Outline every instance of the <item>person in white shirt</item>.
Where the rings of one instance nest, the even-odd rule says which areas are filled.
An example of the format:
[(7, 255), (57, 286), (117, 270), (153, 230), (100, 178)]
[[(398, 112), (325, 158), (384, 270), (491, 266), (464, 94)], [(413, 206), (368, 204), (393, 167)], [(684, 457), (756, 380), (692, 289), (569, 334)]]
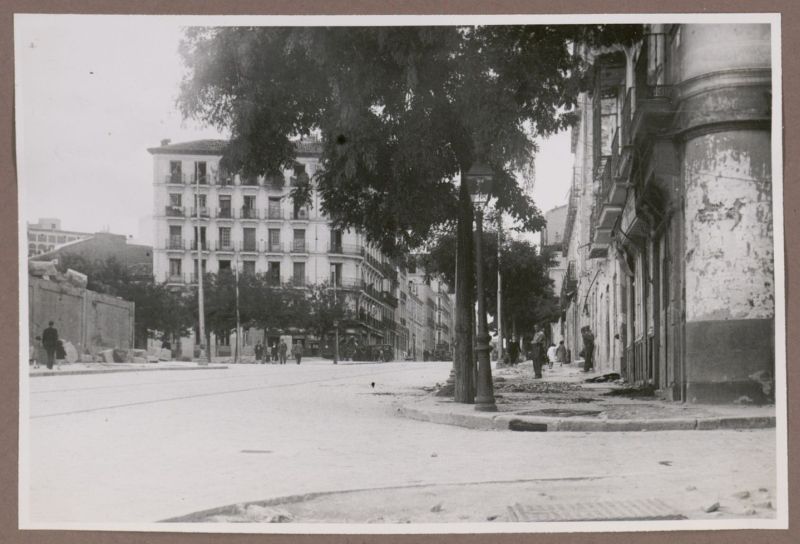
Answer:
[(555, 362), (557, 362), (557, 349), (555, 345), (551, 343), (547, 351), (548, 365), (549, 369), (552, 369)]

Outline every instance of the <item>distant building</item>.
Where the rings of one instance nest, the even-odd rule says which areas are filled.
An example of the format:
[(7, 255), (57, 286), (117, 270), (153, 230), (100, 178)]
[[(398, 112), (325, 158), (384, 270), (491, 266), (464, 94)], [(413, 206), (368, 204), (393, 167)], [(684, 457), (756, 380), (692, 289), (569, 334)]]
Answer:
[[(320, 166), (321, 143), (313, 140), (298, 141), (295, 167), (271, 175), (250, 178), (224, 171), (219, 164), (227, 142), (223, 140), (202, 140), (175, 144), (165, 139), (160, 146), (148, 149), (153, 157), (154, 202), (153, 233), (155, 240), (153, 270), (155, 279), (178, 288), (196, 285), (198, 270), (198, 250), (203, 252), (203, 272), (216, 273), (236, 267), (244, 274), (266, 274), (277, 284), (290, 283), (299, 288), (326, 282), (346, 296), (354, 317), (341, 324), (341, 336), (352, 339), (361, 345), (391, 344), (396, 354), (415, 353), (421, 360), (423, 349), (415, 350), (413, 344), (417, 336), (412, 331), (417, 319), (415, 295), (409, 292), (404, 269), (385, 256), (358, 232), (333, 229), (327, 216), (321, 213), (321, 196), (313, 189), (311, 206), (295, 205), (289, 194), (296, 182), (313, 179)], [(299, 330), (292, 335), (314, 353), (321, 349), (320, 340)], [(424, 319), (425, 336), (435, 337), (433, 313), (430, 320)], [(278, 341), (279, 331), (264, 339), (271, 345)], [(244, 338), (246, 345), (255, 344), (256, 337), (251, 335)], [(217, 339), (223, 353), (229, 339)]]
[(91, 262), (112, 259), (125, 266), (134, 277), (149, 278), (153, 276), (153, 247), (146, 245), (130, 243), (124, 235), (100, 232), (59, 245), (49, 251), (34, 256), (32, 260), (41, 261), (53, 260), (66, 256), (79, 256)]
[(564, 261), (562, 252), (563, 238), (567, 215), (567, 204), (555, 208), (545, 213), (546, 225), (542, 232), (541, 239), (542, 249), (550, 253), (553, 260), (549, 269), (549, 277), (553, 280), (554, 284), (553, 289), (555, 293), (559, 293), (561, 289), (561, 284), (566, 267)]
[(28, 253), (29, 257), (41, 254), (53, 250), (56, 246), (91, 236), (91, 233), (62, 230), (61, 225), (61, 220), (54, 218), (40, 218), (37, 223), (27, 223)]

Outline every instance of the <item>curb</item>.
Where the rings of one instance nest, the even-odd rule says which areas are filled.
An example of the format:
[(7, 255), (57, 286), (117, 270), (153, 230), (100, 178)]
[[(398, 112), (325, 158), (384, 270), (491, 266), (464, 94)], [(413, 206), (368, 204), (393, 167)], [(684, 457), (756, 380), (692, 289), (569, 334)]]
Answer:
[(208, 370), (227, 369), (227, 366), (213, 365), (208, 366), (159, 368), (124, 368), (101, 370), (96, 370), (90, 369), (84, 370), (48, 371), (28, 374), (30, 378), (49, 376), (87, 375), (88, 374), (105, 374), (125, 372), (138, 372), (161, 371), (179, 371), (202, 370)]
[(558, 418), (523, 416), (510, 414), (499, 415), (459, 414), (399, 406), (396, 411), (398, 415), (411, 419), (433, 423), (453, 425), (476, 430), (503, 430), (537, 432), (626, 432), (692, 430), (725, 430), (775, 428), (775, 416), (692, 418), (683, 418), (640, 420), (623, 419), (615, 420), (601, 420), (585, 418)]

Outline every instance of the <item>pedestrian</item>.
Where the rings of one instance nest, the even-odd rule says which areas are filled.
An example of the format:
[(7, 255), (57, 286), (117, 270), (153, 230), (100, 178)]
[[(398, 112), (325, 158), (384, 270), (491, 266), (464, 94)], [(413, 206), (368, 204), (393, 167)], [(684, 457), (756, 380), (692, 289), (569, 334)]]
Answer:
[(278, 350), (279, 352), (280, 364), (286, 364), (287, 355), (288, 347), (285, 342), (284, 340), (281, 340)]
[(47, 358), (46, 363), (48, 369), (52, 370), (55, 359), (56, 352), (58, 341), (58, 334), (57, 329), (54, 328), (54, 322), (50, 320), (48, 328), (43, 331), (42, 338), (42, 343), (45, 350)]
[(509, 357), (511, 365), (515, 365), (519, 362), (520, 348), (519, 342), (516, 337), (512, 337), (509, 343)]
[(584, 365), (583, 372), (590, 372), (593, 368), (594, 336), (589, 326), (584, 326), (581, 330), (583, 343)]
[(66, 352), (62, 339), (58, 339), (56, 344), (55, 357), (57, 366), (57, 370), (60, 370), (62, 363), (64, 363), (66, 359)]
[(263, 346), (260, 341), (258, 341), (254, 348), (255, 358), (256, 363), (260, 363), (259, 362), (263, 364), (262, 356), (264, 351)]
[(303, 352), (302, 347), (300, 341), (296, 341), (291, 350), (291, 354), (295, 359), (297, 365), (300, 365)]
[(564, 345), (564, 341), (562, 339), (556, 349), (556, 358), (557, 362), (559, 362), (561, 366), (566, 362), (567, 358), (567, 354), (566, 349)]
[[(33, 367), (34, 369), (39, 368), (39, 355), (37, 345), (35, 342), (30, 344), (29, 349), (29, 362)], [(37, 342), (41, 342), (41, 337), (36, 335), (35, 340)]]
[(271, 349), (271, 358), (273, 362), (278, 362), (279, 360), (279, 350), (278, 343), (274, 342)]
[(532, 342), (531, 354), (535, 376), (536, 379), (542, 379), (542, 366), (543, 366), (546, 354), (545, 347), (545, 336), (541, 326), (536, 326), (534, 336)]
[(553, 368), (555, 362), (557, 362), (557, 349), (555, 344), (551, 343), (547, 351), (548, 366), (549, 370)]

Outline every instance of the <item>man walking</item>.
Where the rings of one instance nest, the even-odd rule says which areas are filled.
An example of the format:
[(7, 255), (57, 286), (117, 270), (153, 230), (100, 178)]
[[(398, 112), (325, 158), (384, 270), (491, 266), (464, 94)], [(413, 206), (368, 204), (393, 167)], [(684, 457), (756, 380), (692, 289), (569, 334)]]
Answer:
[(291, 354), (295, 359), (298, 366), (301, 362), (302, 354), (302, 346), (299, 341), (296, 341), (292, 348)]
[(261, 341), (258, 341), (255, 346), (254, 348), (255, 358), (256, 363), (265, 363), (262, 359), (263, 353), (263, 347), (261, 343)]
[(589, 326), (584, 326), (581, 330), (582, 334), (584, 358), (584, 372), (590, 372), (593, 368), (594, 336)]
[(59, 339), (57, 329), (54, 328), (54, 322), (50, 320), (48, 328), (43, 331), (42, 338), (42, 344), (45, 349), (47, 357), (46, 365), (48, 369), (52, 369), (55, 361), (55, 357)]
[(532, 342), (532, 358), (534, 371), (536, 379), (542, 379), (542, 367), (544, 363), (545, 351), (545, 337), (541, 326), (536, 326), (534, 336)]
[(288, 347), (283, 339), (281, 342), (278, 349), (279, 352), (280, 364), (286, 364)]
[(566, 349), (564, 345), (564, 341), (562, 339), (556, 349), (556, 360), (562, 367), (566, 359)]

